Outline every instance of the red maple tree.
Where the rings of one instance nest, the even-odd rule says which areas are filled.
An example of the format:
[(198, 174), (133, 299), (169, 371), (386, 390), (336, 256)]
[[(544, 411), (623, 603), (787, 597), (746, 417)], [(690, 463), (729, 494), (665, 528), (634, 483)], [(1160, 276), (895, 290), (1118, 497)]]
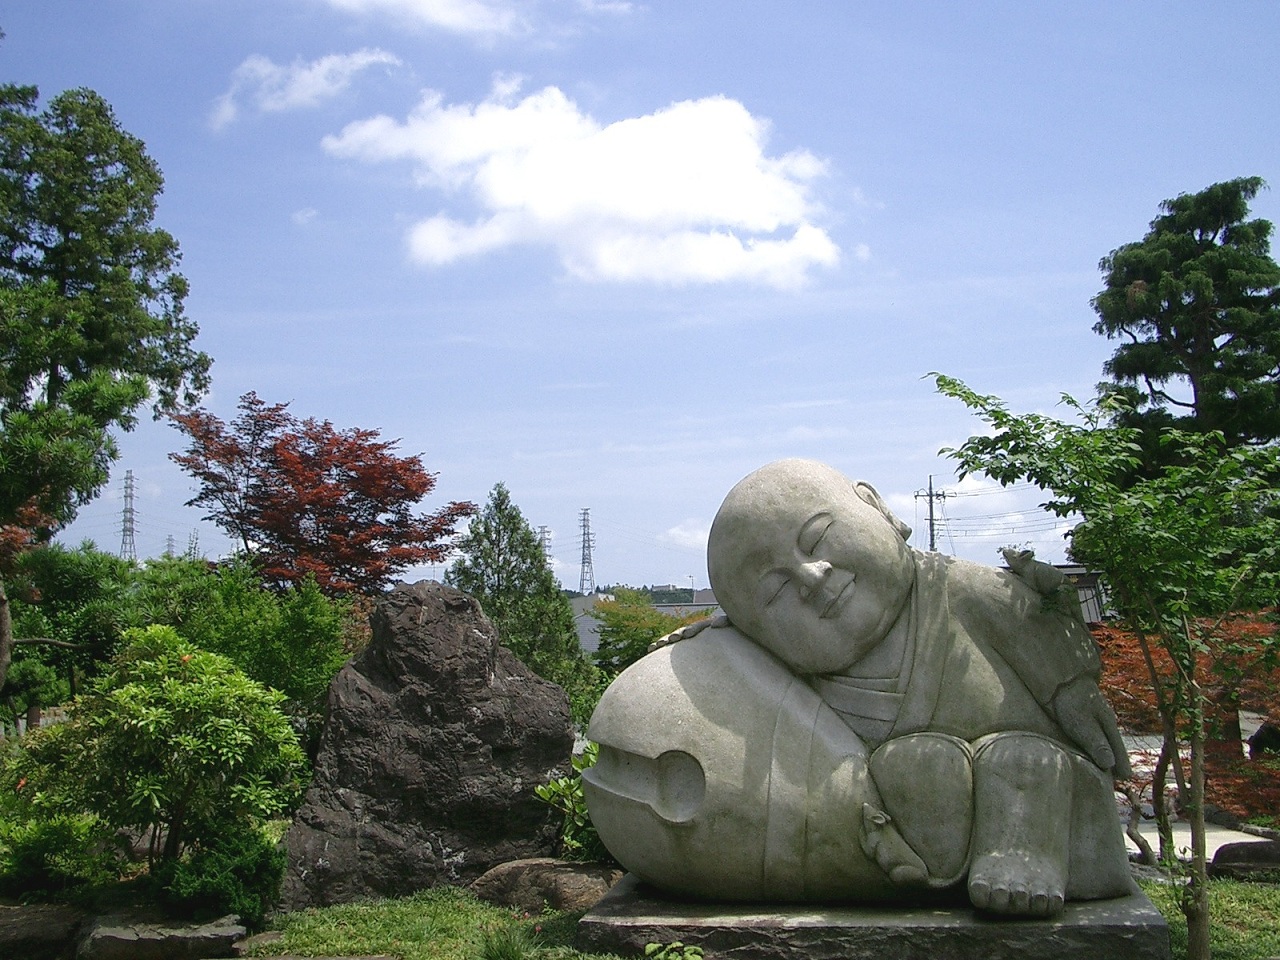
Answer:
[[(1273, 609), (1227, 617), (1218, 626), (1216, 645), (1200, 654), (1203, 675), (1215, 679), (1209, 710), (1209, 737), (1206, 743), (1206, 800), (1242, 819), (1266, 817), (1280, 821), (1280, 760), (1274, 754), (1248, 758), (1242, 750), (1238, 711), (1245, 708), (1262, 716), (1269, 722), (1280, 726), (1280, 668), (1276, 655), (1277, 614)], [(1114, 709), (1121, 727), (1133, 733), (1159, 733), (1161, 723), (1148, 667), (1137, 637), (1114, 623), (1090, 624), (1102, 658), (1101, 689)], [(1175, 666), (1162, 647), (1151, 647), (1152, 666), (1165, 684), (1172, 682)]]
[(268, 404), (251, 391), (239, 399), (240, 414), (228, 424), (202, 408), (172, 415), (171, 420), (191, 439), (188, 451), (169, 456), (197, 480), (200, 490), (187, 504), (209, 508), (206, 518), (218, 524), (256, 560), (265, 580), (285, 586), (310, 576), (329, 594), (372, 593), (386, 588), (398, 573), (416, 564), (444, 560), (455, 525), (476, 510), (471, 502), (452, 502), (428, 515), (415, 514), (416, 505), (434, 489), (438, 475), (427, 470), (419, 457), (400, 457), (395, 452), (398, 441), (382, 440), (378, 431), (366, 429), (337, 430), (329, 421), (299, 420), (287, 411), (288, 403)]

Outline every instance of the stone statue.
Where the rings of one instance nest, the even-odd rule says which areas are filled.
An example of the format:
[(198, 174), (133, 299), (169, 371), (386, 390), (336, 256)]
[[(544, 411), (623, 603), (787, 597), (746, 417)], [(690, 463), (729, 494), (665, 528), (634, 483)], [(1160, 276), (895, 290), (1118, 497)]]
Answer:
[(1130, 775), (1113, 714), (1098, 690), (1099, 657), (1074, 603), (1065, 602), (1056, 572), (1024, 552), (1011, 555), (1011, 572), (909, 549), (906, 529), (871, 487), (814, 461), (784, 460), (759, 469), (732, 488), (714, 520), (708, 544), (709, 577), (726, 617), (686, 627), (618, 677), (599, 703), (587, 735), (601, 745), (600, 760), (584, 777), (588, 807), (604, 842), (626, 867), (654, 885), (677, 893), (722, 900), (913, 902), (962, 890), (980, 910), (1012, 915), (1053, 916), (1067, 899), (1103, 899), (1133, 892), (1111, 781)]

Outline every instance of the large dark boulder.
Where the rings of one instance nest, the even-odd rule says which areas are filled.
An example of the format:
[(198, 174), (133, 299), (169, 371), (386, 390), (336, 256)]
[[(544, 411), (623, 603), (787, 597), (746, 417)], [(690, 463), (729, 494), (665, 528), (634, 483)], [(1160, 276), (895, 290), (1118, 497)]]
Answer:
[(313, 783), (284, 841), (289, 860), (281, 898), (286, 909), (346, 902), (369, 896), (398, 896), (441, 883), (469, 883), (499, 862), (550, 855), (556, 844), (560, 816), (534, 796), (534, 787), (568, 771), (574, 736), (566, 695), (559, 687), (536, 676), (498, 642), (496, 631), (472, 597), (432, 581), (397, 587), (380, 604), (373, 617), (371, 645), (341, 670), (331, 685)]
[(1271, 881), (1280, 876), (1280, 841), (1268, 840), (1256, 840), (1225, 843), (1218, 848), (1207, 870), (1211, 877), (1244, 880), (1266, 880)]

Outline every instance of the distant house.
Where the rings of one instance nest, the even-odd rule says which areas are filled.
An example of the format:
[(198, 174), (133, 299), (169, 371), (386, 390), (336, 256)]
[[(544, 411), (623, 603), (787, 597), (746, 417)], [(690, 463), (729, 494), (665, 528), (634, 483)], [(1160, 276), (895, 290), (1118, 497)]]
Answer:
[[(581, 649), (589, 654), (597, 652), (599, 648), (599, 621), (590, 614), (597, 602), (614, 599), (613, 594), (589, 594), (585, 596), (569, 598), (574, 612), (575, 625)], [(694, 603), (655, 604), (654, 608), (663, 613), (682, 617), (694, 612), (705, 612), (708, 616), (719, 610), (712, 589), (696, 590)]]
[(1054, 565), (1067, 576), (1067, 580), (1076, 588), (1083, 619), (1087, 623), (1102, 622), (1110, 612), (1104, 584), (1101, 581), (1100, 574), (1087, 570), (1083, 565), (1069, 564), (1058, 564)]
[(613, 595), (592, 593), (587, 595), (569, 598), (574, 614), (574, 620), (581, 650), (589, 654), (593, 654), (599, 650), (599, 621), (590, 614), (598, 601), (614, 599)]
[[(1082, 617), (1085, 623), (1094, 623), (1103, 621), (1110, 612), (1105, 586), (1101, 581), (1100, 574), (1089, 570), (1082, 565), (1065, 563), (1052, 565), (1066, 576), (1068, 583), (1075, 587)], [(1005, 565), (1004, 570), (1010, 569)]]

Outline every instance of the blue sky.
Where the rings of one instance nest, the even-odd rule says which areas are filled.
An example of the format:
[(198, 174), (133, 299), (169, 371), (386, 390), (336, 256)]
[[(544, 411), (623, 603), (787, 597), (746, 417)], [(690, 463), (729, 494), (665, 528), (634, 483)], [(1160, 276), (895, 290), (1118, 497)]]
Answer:
[[(595, 0), (11, 0), (0, 14), (0, 81), (38, 84), (43, 95), (87, 85), (112, 102), (122, 127), (143, 139), (167, 177), (157, 221), (180, 241), (202, 348), (216, 360), (206, 407), (227, 419), (246, 390), (341, 427), (377, 428), (440, 474), (427, 508), (456, 498), (482, 502), (501, 480), (533, 525), (550, 527), (556, 568), (566, 586), (579, 585), (579, 511), (590, 508), (596, 582), (705, 584), (705, 532), (726, 490), (753, 468), (781, 456), (812, 456), (875, 484), (926, 545), (925, 484), (949, 491), (939, 548), (992, 563), (1001, 544), (1031, 544), (1045, 560), (1062, 558), (1061, 528), (1036, 510), (1038, 493), (957, 480), (939, 448), (960, 443), (979, 425), (922, 377), (938, 369), (1024, 409), (1052, 411), (1062, 391), (1088, 397), (1113, 346), (1091, 331), (1100, 257), (1143, 234), (1163, 199), (1242, 175), (1280, 182), (1279, 3), (937, 2), (611, 2)], [(174, 429), (146, 420), (126, 438), (110, 487), (62, 537), (119, 548), (124, 470), (135, 473), (138, 554), (154, 556), (197, 531), (203, 552), (217, 557), (231, 544), (185, 503), (193, 487), (166, 455), (182, 445)], [(1254, 215), (1280, 220), (1276, 192), (1263, 192)]]

